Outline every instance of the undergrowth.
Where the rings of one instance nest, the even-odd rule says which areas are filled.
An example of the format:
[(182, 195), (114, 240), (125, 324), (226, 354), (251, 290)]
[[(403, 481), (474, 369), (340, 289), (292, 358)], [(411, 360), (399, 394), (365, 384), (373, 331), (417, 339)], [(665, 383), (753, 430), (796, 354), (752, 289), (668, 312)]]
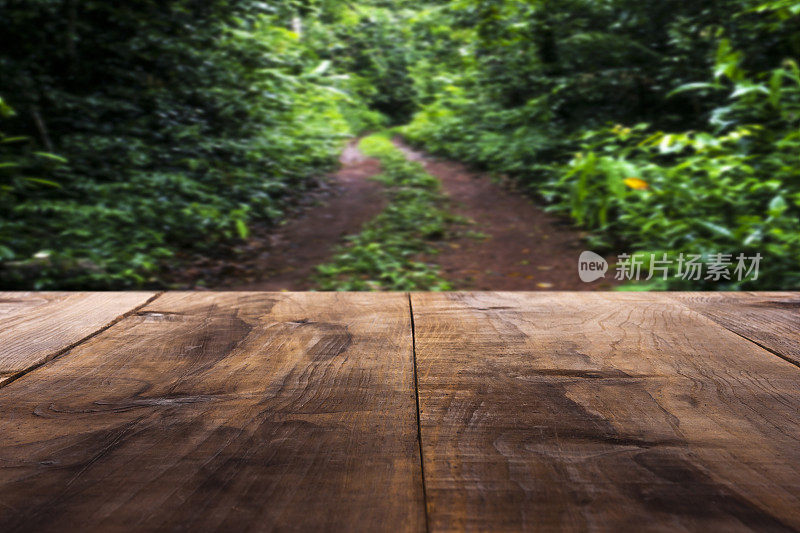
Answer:
[[(607, 1), (491, 3), (474, 0), (425, 11), (414, 22), (418, 33), (432, 36), (421, 44), (412, 74), (421, 105), (410, 124), (399, 130), (411, 144), (509, 178), (590, 234), (586, 247), (610, 255), (630, 254), (640, 260), (666, 257), (673, 265), (664, 278), (634, 283), (638, 290), (793, 290), (800, 287), (800, 164), (800, 2), (727, 1), (719, 3)], [(680, 257), (700, 255), (708, 265), (717, 256), (728, 270), (724, 276), (691, 277), (681, 268)], [(763, 258), (757, 276), (739, 278), (732, 274), (739, 256)]]
[(379, 159), (383, 172), (375, 178), (386, 187), (389, 203), (383, 212), (365, 225), (360, 233), (347, 238), (347, 244), (341, 247), (330, 262), (319, 266), (316, 281), (319, 289), (346, 291), (384, 290), (391, 291), (422, 290), (442, 291), (451, 289), (450, 285), (441, 276), (438, 267), (419, 260), (420, 255), (437, 253), (434, 241), (442, 239), (456, 219), (442, 207), (444, 198), (440, 192), (440, 182), (426, 172), (420, 164), (408, 160), (392, 143), (386, 134), (378, 134), (364, 138), (358, 147), (367, 155)]

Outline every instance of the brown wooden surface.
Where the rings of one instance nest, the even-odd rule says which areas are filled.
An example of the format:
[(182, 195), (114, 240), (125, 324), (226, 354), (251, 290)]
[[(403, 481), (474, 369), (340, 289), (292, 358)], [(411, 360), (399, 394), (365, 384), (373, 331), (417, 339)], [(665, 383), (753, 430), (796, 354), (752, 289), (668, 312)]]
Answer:
[(16, 375), (44, 362), (64, 349), (105, 327), (121, 316), (146, 303), (156, 293), (132, 292), (88, 293), (26, 292), (0, 292), (0, 385), (11, 379)]
[(481, 294), (413, 294), (424, 466), (431, 530), (532, 530), (675, 531), (797, 530), (800, 526), (800, 369), (664, 296), (652, 294), (554, 294), (487, 293)]
[(800, 293), (674, 293), (673, 297), (694, 310), (706, 316), (722, 326), (748, 339), (800, 366)]
[(424, 511), (416, 421), (410, 317), (406, 295), (269, 294), (227, 293), (168, 293), (94, 338), (0, 390), (0, 531), (129, 530), (245, 531), (264, 530), (418, 531), (424, 529)]
[(239, 531), (243, 530), (358, 531), (800, 531), (800, 382), (797, 293), (708, 294), (704, 293), (460, 293), (436, 294), (254, 293), (57, 293), (5, 293), (0, 304), (0, 358), (17, 378), (0, 389), (0, 531)]

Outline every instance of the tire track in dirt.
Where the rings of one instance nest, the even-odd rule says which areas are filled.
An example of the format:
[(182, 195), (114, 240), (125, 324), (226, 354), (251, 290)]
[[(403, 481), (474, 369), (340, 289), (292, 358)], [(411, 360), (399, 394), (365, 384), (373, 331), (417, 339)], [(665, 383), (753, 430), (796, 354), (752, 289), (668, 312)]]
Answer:
[(359, 232), (363, 224), (375, 217), (385, 208), (386, 201), (381, 184), (370, 178), (380, 173), (380, 163), (376, 160), (365, 156), (357, 149), (358, 140), (349, 143), (340, 158), (341, 168), (331, 178), (331, 188), (327, 197), (319, 199), (318, 205), (307, 209), (270, 234), (270, 247), (257, 257), (254, 265), (255, 279), (248, 283), (240, 283), (229, 287), (234, 290), (263, 291), (302, 291), (314, 288), (311, 278), (317, 266), (326, 262), (333, 254), (336, 247), (342, 244), (345, 237)]
[(577, 270), (578, 257), (586, 247), (579, 232), (567, 223), (546, 213), (523, 194), (511, 191), (492, 181), (489, 176), (471, 171), (463, 164), (436, 158), (413, 149), (396, 137), (395, 144), (411, 160), (420, 162), (430, 174), (441, 181), (444, 191), (452, 202), (451, 212), (475, 221), (470, 230), (486, 235), (485, 239), (463, 236), (443, 243), (439, 246), (441, 253), (428, 259), (441, 266), (443, 276), (448, 279), (456, 290), (507, 290), (514, 291), (537, 290), (572, 290), (576, 291), (609, 290), (615, 285), (610, 271), (606, 279), (589, 284), (580, 281)]

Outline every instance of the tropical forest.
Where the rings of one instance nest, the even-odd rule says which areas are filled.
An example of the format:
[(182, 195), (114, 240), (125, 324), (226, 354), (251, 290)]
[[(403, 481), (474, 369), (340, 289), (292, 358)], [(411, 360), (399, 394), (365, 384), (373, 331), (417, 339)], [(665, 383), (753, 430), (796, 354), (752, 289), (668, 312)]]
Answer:
[[(0, 0), (0, 289), (15, 290), (241, 289), (338, 291), (549, 290), (800, 290), (800, 0), (471, 0), (439, 1), (383, 0)], [(601, 272), (592, 281), (578, 276), (587, 252)]]

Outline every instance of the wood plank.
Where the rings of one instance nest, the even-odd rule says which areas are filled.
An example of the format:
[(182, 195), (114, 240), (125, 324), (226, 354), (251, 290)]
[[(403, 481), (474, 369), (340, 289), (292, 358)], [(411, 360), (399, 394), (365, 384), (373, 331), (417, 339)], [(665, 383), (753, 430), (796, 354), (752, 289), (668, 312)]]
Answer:
[(144, 304), (157, 293), (150, 292), (97, 292), (93, 293), (43, 292), (0, 292), (0, 386), (17, 375), (41, 364), (68, 347), (107, 326), (125, 314)]
[(622, 293), (413, 294), (423, 456), (431, 531), (463, 530), (744, 531), (752, 530), (787, 531), (800, 529), (800, 369), (662, 295)]
[(0, 531), (127, 530), (256, 531), (273, 530), (421, 531), (424, 527), (424, 503), (417, 436), (410, 313), (406, 295), (313, 293), (167, 293), (145, 308), (40, 369), (17, 380), (0, 391)]
[(800, 292), (760, 292), (758, 293), (673, 293), (673, 298), (714, 321), (729, 330), (756, 343), (795, 364), (800, 365)]

